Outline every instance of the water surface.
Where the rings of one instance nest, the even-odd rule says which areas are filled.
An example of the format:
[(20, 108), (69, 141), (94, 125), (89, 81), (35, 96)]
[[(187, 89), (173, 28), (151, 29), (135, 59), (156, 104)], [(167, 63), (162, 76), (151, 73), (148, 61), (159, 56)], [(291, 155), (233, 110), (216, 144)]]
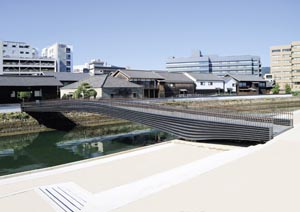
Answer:
[(124, 125), (117, 125), (75, 129), (69, 132), (56, 131), (42, 132), (15, 136), (1, 137), (0, 140), (0, 175), (4, 175), (58, 165), (90, 158), (97, 157), (148, 145), (174, 138), (171, 135), (152, 129), (146, 127), (142, 125), (130, 124)]

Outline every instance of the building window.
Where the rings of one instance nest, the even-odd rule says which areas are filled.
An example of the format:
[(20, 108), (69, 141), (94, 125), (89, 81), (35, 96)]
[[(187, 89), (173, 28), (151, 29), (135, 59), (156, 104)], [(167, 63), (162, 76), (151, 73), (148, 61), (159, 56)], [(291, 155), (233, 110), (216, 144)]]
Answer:
[(20, 54), (23, 54), (25, 52), (21, 51)]
[(7, 47), (7, 44), (3, 44), (3, 47)]
[(281, 50), (279, 49), (276, 49), (272, 50), (272, 52), (281, 52)]
[(70, 53), (71, 51), (71, 49), (70, 48), (66, 48), (66, 53)]
[(70, 60), (69, 62), (68, 60), (66, 63), (67, 66), (70, 66), (71, 64)]
[(17, 47), (15, 46), (17, 45), (12, 45), (13, 48)]
[(10, 97), (15, 98), (16, 96), (15, 90), (14, 92), (13, 90), (10, 96)]
[(70, 60), (71, 59), (71, 55), (68, 54), (66, 57), (67, 60)]
[(247, 86), (246, 82), (240, 82), (239, 85), (239, 87), (247, 87)]
[(35, 90), (34, 92), (34, 96), (37, 97), (41, 97), (42, 95), (42, 91), (40, 90)]
[(208, 85), (213, 85), (213, 82), (209, 82)]
[(205, 85), (205, 82), (200, 82), (200, 85)]
[(232, 83), (232, 87), (235, 87), (235, 83)]
[(292, 50), (290, 49), (284, 49), (281, 51), (286, 52), (290, 52)]
[(26, 52), (26, 54), (29, 54), (29, 52)]
[(70, 72), (71, 70), (68, 66), (66, 69), (67, 72)]

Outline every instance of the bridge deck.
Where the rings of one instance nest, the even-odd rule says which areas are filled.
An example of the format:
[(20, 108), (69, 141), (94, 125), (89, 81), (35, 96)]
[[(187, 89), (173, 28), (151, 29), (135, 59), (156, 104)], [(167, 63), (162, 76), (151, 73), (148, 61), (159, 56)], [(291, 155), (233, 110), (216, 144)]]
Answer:
[(96, 113), (102, 114), (143, 124), (150, 126), (188, 140), (243, 140), (260, 142), (264, 142), (270, 140), (276, 135), (292, 127), (292, 120), (289, 119), (289, 116), (278, 116), (278, 114), (246, 114), (230, 113), (222, 111), (193, 110), (180, 108), (146, 104), (141, 104), (130, 101), (102, 101), (62, 100), (60, 101), (45, 101), (37, 103), (28, 103), (22, 106), (22, 110), (26, 112), (37, 112), (42, 114), (44, 112), (59, 112), (78, 111)]

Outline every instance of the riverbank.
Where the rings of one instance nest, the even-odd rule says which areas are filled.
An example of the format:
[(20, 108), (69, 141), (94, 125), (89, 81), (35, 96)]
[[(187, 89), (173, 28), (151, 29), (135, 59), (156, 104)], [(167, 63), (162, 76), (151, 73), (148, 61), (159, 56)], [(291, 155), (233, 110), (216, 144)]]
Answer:
[(199, 100), (179, 101), (170, 101), (162, 103), (163, 104), (171, 106), (177, 106), (186, 108), (197, 109), (207, 109), (211, 110), (211, 109), (223, 111), (228, 110), (226, 111), (247, 112), (254, 111), (260, 113), (260, 112), (264, 113), (275, 112), (283, 112), (299, 110), (300, 108), (300, 96), (288, 97), (282, 97), (278, 96), (277, 98), (252, 98), (246, 99), (248, 98), (242, 99), (244, 98), (238, 99), (239, 98), (231, 99), (216, 99), (212, 98), (208, 100), (206, 99)]
[[(0, 137), (7, 136), (23, 134), (34, 133), (54, 130), (41, 125), (33, 118), (26, 113), (22, 112), (13, 112), (11, 113), (0, 113)], [(65, 116), (72, 121), (77, 124), (77, 128), (100, 126), (112, 125), (125, 124), (130, 123), (129, 121), (111, 118), (103, 115), (87, 113), (80, 113), (70, 112), (68, 113), (64, 113), (64, 117)]]
[[(83, 211), (209, 211), (214, 212), (221, 211), (244, 212), (261, 211), (299, 211), (298, 196), (300, 185), (299, 181), (300, 173), (294, 161), (300, 160), (300, 145), (299, 141), (300, 131), (300, 112), (295, 112), (295, 127), (278, 136), (266, 144), (247, 147), (239, 147), (180, 141), (172, 141), (115, 154), (97, 159), (92, 159), (62, 166), (1, 178), (0, 183), (0, 210), (7, 211), (33, 211), (37, 209), (41, 211), (62, 211), (61, 207), (74, 207), (75, 202), (59, 194), (58, 189), (84, 201), (79, 207)], [(47, 195), (51, 193), (60, 201), (55, 201)]]

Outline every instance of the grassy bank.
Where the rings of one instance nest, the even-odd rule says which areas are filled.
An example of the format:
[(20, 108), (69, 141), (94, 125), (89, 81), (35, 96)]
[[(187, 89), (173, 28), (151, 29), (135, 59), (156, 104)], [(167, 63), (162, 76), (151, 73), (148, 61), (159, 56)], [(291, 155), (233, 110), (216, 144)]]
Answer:
[(197, 101), (175, 102), (177, 101), (165, 103), (168, 105), (181, 107), (188, 108), (198, 108), (203, 109), (207, 108), (216, 109), (224, 109), (242, 111), (264, 111), (262, 110), (268, 111), (270, 110), (274, 111), (278, 110), (283, 111), (291, 111), (300, 109), (300, 97), (292, 97), (288, 98), (276, 98), (254, 99), (249, 99), (227, 100), (217, 100), (201, 101)]

